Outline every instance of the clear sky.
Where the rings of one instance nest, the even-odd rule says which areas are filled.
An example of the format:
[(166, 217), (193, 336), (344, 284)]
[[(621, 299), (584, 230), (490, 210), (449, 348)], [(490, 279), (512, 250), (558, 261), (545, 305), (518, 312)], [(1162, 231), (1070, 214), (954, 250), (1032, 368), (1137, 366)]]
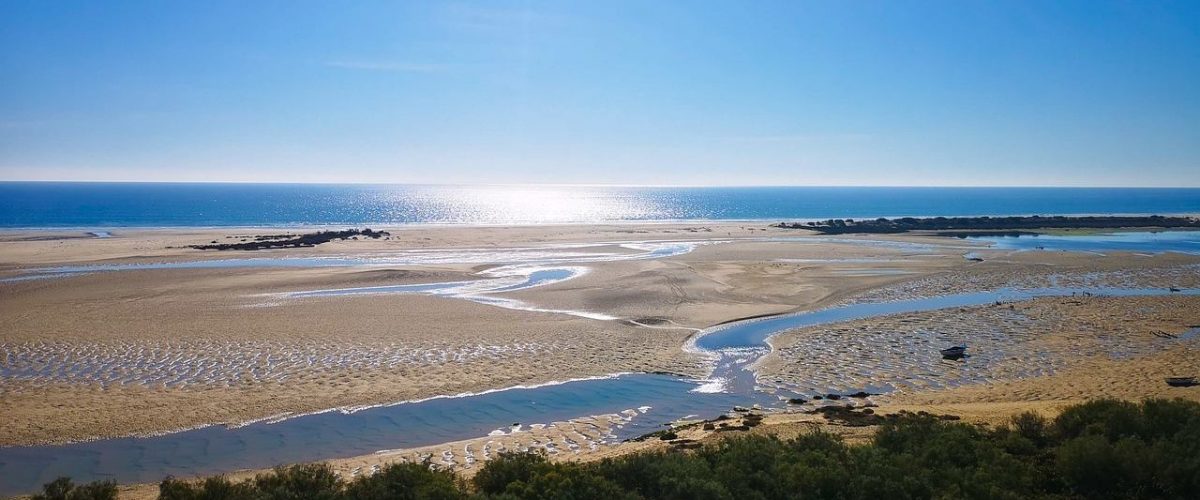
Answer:
[(1200, 186), (1200, 1), (1000, 1), (648, 1), (510, 2), (84, 1), (0, 1), (0, 179), (721, 185), (1037, 185)]

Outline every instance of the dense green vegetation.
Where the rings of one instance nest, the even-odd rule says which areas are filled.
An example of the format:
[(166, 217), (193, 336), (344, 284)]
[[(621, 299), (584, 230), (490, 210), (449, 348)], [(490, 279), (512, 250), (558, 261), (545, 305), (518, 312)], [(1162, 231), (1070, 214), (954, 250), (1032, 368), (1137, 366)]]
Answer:
[[(240, 483), (217, 477), (197, 483), (167, 479), (160, 484), (160, 498), (168, 500), (232, 499), (419, 499), (616, 499), (957, 498), (1200, 498), (1200, 404), (1186, 400), (1152, 400), (1139, 404), (1105, 399), (1071, 407), (1051, 421), (1029, 412), (998, 428), (985, 428), (928, 415), (908, 415), (883, 421), (871, 443), (850, 446), (831, 434), (816, 432), (788, 440), (758, 436), (731, 437), (696, 450), (637, 454), (585, 464), (553, 463), (536, 454), (507, 454), (487, 463), (470, 482), (459, 480), (452, 472), (419, 464), (391, 465), (376, 474), (343, 482), (324, 464), (285, 467)], [(97, 495), (77, 494), (52, 482), (40, 498), (109, 498), (103, 485), (93, 490)]]
[[(779, 223), (774, 227), (813, 230), (827, 234), (870, 233), (899, 233), (917, 230), (937, 231), (958, 230), (981, 231), (1002, 231), (998, 234), (1012, 235), (1031, 234), (1020, 230), (1052, 228), (1093, 229), (1148, 228), (1181, 228), (1200, 229), (1200, 220), (1187, 217), (1141, 216), (1086, 216), (1080, 217), (1050, 216), (1035, 216), (1024, 217), (948, 217), (914, 218), (910, 217), (891, 219), (884, 218), (860, 220), (846, 219), (832, 219), (819, 222), (797, 223)], [(949, 236), (962, 236), (968, 233), (952, 232), (943, 234)]]
[(62, 477), (44, 485), (42, 492), (33, 496), (33, 500), (108, 500), (117, 498), (117, 487), (114, 481), (97, 481), (81, 486), (76, 485), (68, 478)]
[(189, 248), (204, 250), (257, 250), (277, 248), (288, 248), (311, 247), (336, 240), (361, 237), (377, 239), (391, 234), (385, 231), (377, 231), (367, 228), (362, 230), (350, 229), (339, 231), (321, 231), (299, 235), (290, 234), (282, 235), (267, 235), (255, 236), (252, 241), (247, 241), (235, 243), (220, 243), (213, 240), (211, 244), (195, 245), (190, 245)]

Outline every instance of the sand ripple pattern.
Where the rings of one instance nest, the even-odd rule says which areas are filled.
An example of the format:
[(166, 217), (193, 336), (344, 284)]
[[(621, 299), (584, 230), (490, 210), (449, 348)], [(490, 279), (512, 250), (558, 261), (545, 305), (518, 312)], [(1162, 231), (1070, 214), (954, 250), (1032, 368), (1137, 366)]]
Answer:
[[(1162, 337), (1075, 316), (1071, 306), (1082, 306), (1082, 299), (1056, 298), (1026, 302), (908, 314), (795, 330), (771, 339), (777, 350), (761, 363), (758, 384), (805, 394), (847, 393), (865, 389), (869, 392), (916, 391), (1050, 375), (1083, 358), (1103, 356), (1119, 359), (1152, 354), (1168, 347), (1200, 341), (1191, 333), (1178, 338)], [(1129, 325), (1144, 324), (1171, 308), (1149, 305), (1133, 309), (1122, 317), (1131, 318)], [(966, 343), (969, 357), (961, 361), (943, 360), (938, 349)], [(1150, 303), (1148, 299), (1112, 299), (1114, 304)]]
[(883, 302), (933, 297), (955, 293), (1004, 289), (1030, 289), (1055, 287), (1072, 288), (1158, 288), (1175, 287), (1183, 289), (1200, 288), (1200, 264), (1170, 267), (1089, 272), (1063, 272), (1057, 273), (1014, 271), (1001, 271), (981, 272), (970, 269), (913, 280), (868, 292), (847, 300), (843, 304)]
[(540, 355), (565, 347), (552, 343), (525, 342), (496, 345), (479, 344), (466, 346), (434, 345), (424, 346), (386, 345), (339, 346), (323, 344), (290, 344), (254, 341), (236, 342), (213, 341), (174, 343), (146, 342), (111, 344), (30, 343), (0, 343), (0, 379), (45, 383), (97, 383), (103, 386), (136, 384), (163, 387), (177, 387), (198, 384), (232, 385), (255, 382), (281, 382), (304, 373), (332, 370), (348, 370), (359, 371), (430, 366), (486, 360), (521, 358), (535, 359)]

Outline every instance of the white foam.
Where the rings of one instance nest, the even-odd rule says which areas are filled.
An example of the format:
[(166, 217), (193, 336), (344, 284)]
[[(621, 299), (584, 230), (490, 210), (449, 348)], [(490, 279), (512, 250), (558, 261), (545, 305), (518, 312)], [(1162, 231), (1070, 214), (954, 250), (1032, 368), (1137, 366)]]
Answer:
[[(456, 298), (508, 309), (571, 315), (595, 320), (610, 321), (620, 318), (610, 315), (587, 311), (541, 308), (516, 299), (496, 296), (492, 294), (518, 291), (563, 282), (586, 274), (590, 269), (580, 266), (508, 265), (483, 271), (478, 274), (489, 277), (481, 280), (435, 283), (424, 283), (398, 286), (390, 285), (317, 290), (258, 295), (277, 299), (264, 304), (277, 304), (279, 299), (288, 299), (329, 296), (383, 294), (387, 293), (420, 294)], [(560, 270), (570, 273), (561, 278), (530, 282), (534, 272)]]
[(708, 379), (706, 382), (690, 391), (696, 393), (718, 393), (725, 392), (726, 388), (726, 381), (720, 378)]

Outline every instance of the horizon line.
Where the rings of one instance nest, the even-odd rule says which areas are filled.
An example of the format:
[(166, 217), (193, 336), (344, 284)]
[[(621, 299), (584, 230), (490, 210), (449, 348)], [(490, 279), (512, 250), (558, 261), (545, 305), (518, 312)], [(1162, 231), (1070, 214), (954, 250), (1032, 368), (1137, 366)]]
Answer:
[(0, 184), (171, 184), (250, 185), (296, 185), (399, 186), (514, 187), (583, 187), (606, 188), (988, 188), (1011, 189), (1200, 189), (1200, 185), (1191, 186), (1141, 185), (974, 185), (864, 184), (860, 185), (846, 184), (642, 184), (600, 183), (540, 183), (536, 182), (522, 183), (444, 183), (410, 182), (335, 181), (254, 181), (220, 180), (213, 181), (199, 180), (101, 180), (95, 179), (73, 180), (50, 179), (42, 180), (14, 180), (0, 179)]

